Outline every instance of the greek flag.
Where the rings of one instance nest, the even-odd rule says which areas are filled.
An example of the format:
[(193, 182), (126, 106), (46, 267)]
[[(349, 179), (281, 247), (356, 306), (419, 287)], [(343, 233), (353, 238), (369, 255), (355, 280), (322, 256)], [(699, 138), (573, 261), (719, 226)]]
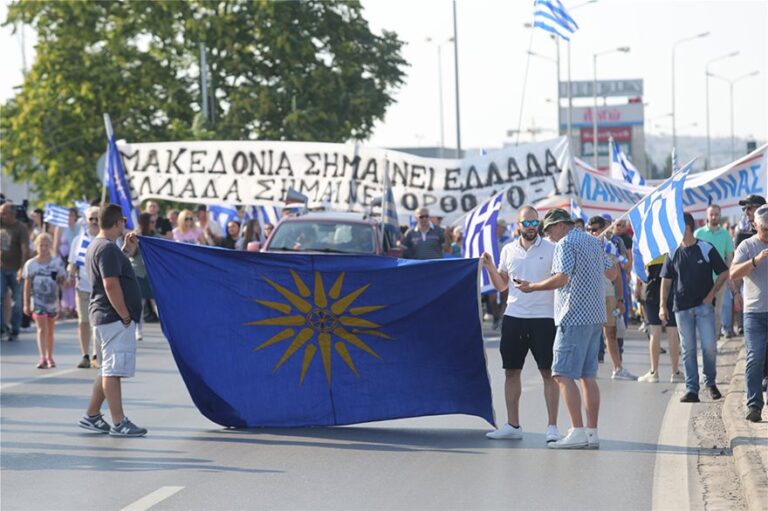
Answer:
[(127, 182), (121, 156), (117, 147), (114, 133), (108, 138), (107, 157), (105, 177), (105, 184), (109, 193), (109, 198), (110, 202), (121, 206), (123, 214), (127, 218), (126, 228), (130, 230), (134, 229), (137, 225), (138, 221), (138, 216), (131, 199), (130, 189)]
[(79, 243), (78, 247), (76, 251), (74, 263), (78, 266), (82, 267), (85, 263), (86, 252), (91, 240), (92, 239), (84, 232), (79, 235)]
[(620, 264), (625, 265), (628, 261), (628, 259), (620, 254), (619, 249), (614, 243), (609, 240), (604, 240), (604, 248), (606, 252), (616, 258)]
[(389, 177), (389, 161), (387, 160), (385, 168), (383, 183), (384, 190), (382, 204), (382, 219), (385, 231), (392, 235), (392, 240), (396, 240), (400, 238), (400, 231), (398, 218), (396, 204)]
[(245, 209), (244, 218), (244, 222), (253, 219), (259, 223), (261, 239), (264, 240), (264, 228), (266, 224), (272, 224), (274, 227), (280, 221), (281, 213), (280, 208), (273, 206), (249, 206)]
[(69, 211), (68, 208), (54, 204), (46, 203), (44, 213), (43, 221), (51, 225), (62, 228), (68, 228)]
[(86, 211), (90, 206), (89, 202), (85, 201), (75, 201), (75, 206), (77, 209), (79, 213), (80, 217), (84, 217), (86, 213)]
[[(464, 223), (464, 231), (463, 252), (465, 258), (480, 258), (485, 251), (491, 254), (495, 265), (498, 265), (500, 253), (496, 232), (498, 215), (501, 207), (501, 202), (505, 192), (501, 192), (470, 211)], [(483, 269), (481, 288), (483, 293), (494, 290), (487, 272)]]
[(213, 205), (207, 207), (212, 219), (216, 221), (222, 228), (225, 234), (227, 231), (227, 224), (232, 220), (239, 220), (237, 209), (233, 206), (227, 205)]
[(646, 181), (635, 166), (632, 164), (617, 144), (611, 142), (611, 161), (610, 163), (612, 176), (622, 176), (626, 182), (637, 185), (646, 185)]
[(576, 219), (581, 219), (587, 224), (589, 217), (583, 211), (578, 204), (573, 196), (570, 200), (571, 218), (575, 220)]
[(647, 282), (647, 273), (645, 267), (651, 260), (666, 253), (671, 253), (680, 243), (683, 237), (685, 227), (683, 216), (683, 190), (686, 180), (695, 160), (692, 160), (678, 172), (674, 174), (633, 207), (628, 214), (634, 232), (633, 239), (633, 272), (643, 280)]
[(534, 0), (534, 26), (549, 32), (569, 42), (570, 35), (579, 28), (574, 19), (570, 16), (560, 0)]
[(671, 168), (672, 174), (675, 174), (679, 169), (679, 165), (675, 147), (672, 148), (671, 157)]

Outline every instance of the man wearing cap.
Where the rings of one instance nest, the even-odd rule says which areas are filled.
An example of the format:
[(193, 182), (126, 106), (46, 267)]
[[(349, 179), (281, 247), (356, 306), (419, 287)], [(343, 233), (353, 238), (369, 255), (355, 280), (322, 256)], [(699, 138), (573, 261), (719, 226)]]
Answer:
[(738, 247), (741, 242), (753, 236), (757, 233), (754, 223), (754, 215), (756, 210), (761, 206), (766, 204), (766, 199), (760, 195), (752, 194), (747, 196), (744, 200), (739, 201), (739, 204), (745, 214), (746, 226), (737, 230), (734, 246)]
[(753, 422), (762, 421), (761, 412), (764, 404), (761, 386), (761, 381), (766, 376), (764, 364), (768, 343), (768, 205), (763, 205), (754, 212), (753, 217), (758, 233), (743, 241), (736, 250), (730, 273), (732, 279), (744, 279), (744, 338), (747, 355), (745, 374), (748, 412), (746, 419)]
[[(522, 280), (515, 286), (524, 293), (555, 290), (554, 318), (557, 326), (552, 367), (552, 375), (559, 385), (572, 425), (567, 435), (559, 441), (549, 443), (548, 447), (556, 449), (574, 449), (599, 448), (599, 441), (597, 429), (600, 396), (596, 378), (598, 367), (598, 354), (602, 328), (606, 318), (602, 275), (614, 280), (618, 273), (617, 267), (597, 239), (575, 228), (569, 212), (556, 207), (545, 214), (542, 228), (551, 241), (556, 242), (550, 278), (533, 283)], [(581, 381), (588, 426), (584, 428), (581, 407), (582, 399), (575, 380)]]
[[(555, 329), (553, 309), (554, 293), (550, 291), (526, 295), (514, 286), (509, 292), (501, 330), (500, 350), (505, 374), (505, 398), (508, 420), (500, 429), (485, 434), (489, 439), (522, 439), (519, 415), (519, 403), (522, 391), (521, 374), (527, 354), (531, 350), (543, 379), (544, 392), (548, 415), (548, 425), (544, 435), (547, 443), (559, 440), (560, 436), (556, 425), (559, 395), (558, 387), (551, 374)], [(549, 277), (554, 253), (554, 244), (538, 235), (539, 221), (537, 211), (529, 205), (519, 210), (517, 226), (521, 234), (518, 239), (506, 245), (501, 251), (498, 269), (494, 266), (491, 255), (486, 252), (481, 259), (495, 288), (500, 291), (509, 290), (509, 282), (519, 280), (538, 281)]]

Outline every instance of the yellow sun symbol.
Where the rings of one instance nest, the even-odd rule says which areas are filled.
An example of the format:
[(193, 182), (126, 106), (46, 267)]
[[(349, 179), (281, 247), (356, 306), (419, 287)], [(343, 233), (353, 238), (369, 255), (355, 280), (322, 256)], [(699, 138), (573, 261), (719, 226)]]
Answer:
[[(360, 377), (346, 343), (348, 343), (374, 357), (381, 360), (380, 356), (360, 338), (359, 333), (386, 339), (392, 338), (377, 329), (382, 326), (359, 316), (385, 308), (383, 305), (363, 306), (353, 307), (354, 302), (365, 292), (369, 285), (363, 286), (340, 298), (345, 274), (341, 272), (326, 295), (321, 273), (314, 272), (314, 293), (294, 270), (290, 270), (296, 287), (296, 294), (266, 277), (263, 279), (290, 303), (277, 302), (257, 299), (257, 303), (280, 312), (284, 315), (276, 317), (245, 323), (251, 326), (289, 326), (253, 349), (257, 351), (287, 340), (293, 339), (273, 369), (273, 373), (304, 346), (300, 383), (302, 383), (319, 347), (327, 381), (331, 383), (331, 348), (333, 335), (338, 339), (332, 347), (354, 374)], [(312, 342), (315, 336), (317, 342)]]

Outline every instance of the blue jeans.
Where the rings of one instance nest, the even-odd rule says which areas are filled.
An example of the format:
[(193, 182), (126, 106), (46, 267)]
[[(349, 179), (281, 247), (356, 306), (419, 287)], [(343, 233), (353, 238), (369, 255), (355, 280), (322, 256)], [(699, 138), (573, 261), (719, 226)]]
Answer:
[(12, 308), (10, 328), (11, 328), (11, 335), (19, 335), (22, 312), (22, 305), (21, 288), (19, 283), (16, 278), (17, 274), (17, 270), (0, 270), (0, 324), (7, 325), (8, 319), (3, 317), (4, 307), (1, 306), (9, 287), (11, 289), (12, 297)]
[(675, 312), (681, 344), (685, 375), (686, 391), (698, 394), (699, 390), (699, 376), (697, 358), (697, 345), (696, 336), (697, 332), (701, 343), (705, 386), (710, 387), (716, 385), (716, 354), (717, 354), (714, 307), (705, 303), (692, 308)]
[(768, 312), (756, 313), (744, 312), (744, 339), (747, 354), (745, 376), (747, 391), (747, 407), (761, 409), (764, 405), (761, 386), (764, 375), (764, 366), (768, 341)]
[(726, 287), (723, 293), (723, 298), (722, 302), (719, 306), (721, 307), (721, 329), (727, 333), (732, 334), (732, 315), (733, 297), (730, 289)]

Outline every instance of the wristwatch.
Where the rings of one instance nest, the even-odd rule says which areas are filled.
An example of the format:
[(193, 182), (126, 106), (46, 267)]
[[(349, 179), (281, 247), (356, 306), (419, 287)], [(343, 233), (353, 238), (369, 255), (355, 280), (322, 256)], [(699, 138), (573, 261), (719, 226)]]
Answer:
[(126, 325), (130, 324), (131, 320), (130, 316), (126, 317), (128, 318), (121, 318), (121, 322), (125, 325)]

